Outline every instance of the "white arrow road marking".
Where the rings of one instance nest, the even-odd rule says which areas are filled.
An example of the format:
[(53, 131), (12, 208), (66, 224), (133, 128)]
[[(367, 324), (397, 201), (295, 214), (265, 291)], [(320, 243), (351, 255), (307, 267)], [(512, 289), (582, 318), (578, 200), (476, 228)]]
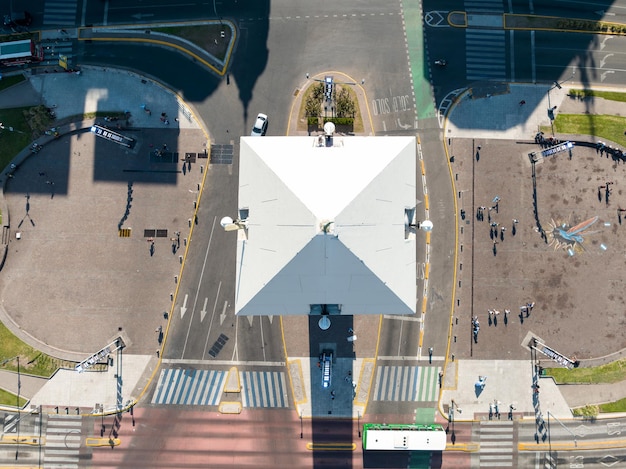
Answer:
[(224, 304), (222, 313), (220, 315), (220, 325), (222, 325), (226, 317), (226, 309), (228, 305), (228, 301), (225, 301)]
[(200, 313), (201, 313), (201, 323), (205, 317), (207, 313), (206, 307), (208, 302), (208, 298), (205, 298), (205, 299), (204, 303), (203, 308)]
[(181, 314), (181, 319), (183, 318), (185, 313), (186, 313), (187, 309), (186, 305), (188, 300), (188, 294), (186, 294), (184, 300), (183, 305), (182, 305), (180, 310)]

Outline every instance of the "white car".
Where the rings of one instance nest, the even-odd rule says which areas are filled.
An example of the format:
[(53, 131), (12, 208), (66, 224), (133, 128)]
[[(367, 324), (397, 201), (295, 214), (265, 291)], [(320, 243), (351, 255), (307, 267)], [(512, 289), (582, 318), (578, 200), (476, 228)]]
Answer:
[(258, 113), (254, 126), (251, 133), (251, 136), (264, 136), (266, 132), (268, 124), (268, 116), (262, 113)]

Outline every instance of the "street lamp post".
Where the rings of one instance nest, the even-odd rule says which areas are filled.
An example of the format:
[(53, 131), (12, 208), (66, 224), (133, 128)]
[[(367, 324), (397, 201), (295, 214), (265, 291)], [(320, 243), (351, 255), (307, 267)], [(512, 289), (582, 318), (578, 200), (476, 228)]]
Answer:
[(575, 70), (573, 70), (572, 75), (567, 79), (560, 82), (554, 81), (550, 88), (548, 90), (548, 107), (547, 111), (551, 126), (552, 136), (554, 136), (554, 126), (553, 122), (555, 118), (554, 113), (557, 107), (551, 105), (550, 95), (550, 91), (557, 89), (561, 89), (562, 87), (561, 85), (573, 78), (575, 74)]
[(21, 383), (20, 368), (19, 355), (11, 358), (3, 360), (0, 364), (2, 366), (14, 360), (17, 360), (17, 390), (16, 401), (17, 417), (16, 426), (17, 436), (16, 447), (15, 460), (17, 460), (19, 456), (20, 429), (20, 397)]
[(17, 441), (15, 459), (17, 462), (19, 454), (20, 432), (20, 401), (19, 403), (20, 397), (21, 384), (20, 375), (20, 365), (19, 356), (17, 356), (17, 374), (18, 378), (17, 385), (17, 395), (16, 399), (17, 415), (17, 422), (16, 426), (17, 432)]

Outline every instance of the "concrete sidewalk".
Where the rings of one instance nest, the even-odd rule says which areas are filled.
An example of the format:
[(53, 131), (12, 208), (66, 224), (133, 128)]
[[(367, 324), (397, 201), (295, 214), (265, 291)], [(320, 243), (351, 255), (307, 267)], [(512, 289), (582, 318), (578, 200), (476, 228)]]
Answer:
[[(440, 405), (449, 407), (454, 399), (456, 407), (462, 411), (455, 414), (455, 420), (483, 420), (488, 418), (490, 404), (498, 401), (500, 412), (505, 419), (510, 405), (515, 406), (514, 418), (535, 416), (535, 407), (533, 402), (532, 369), (530, 362), (525, 360), (458, 360), (447, 365)], [(544, 414), (548, 411), (559, 418), (571, 418), (570, 406), (552, 379), (540, 379), (540, 409)], [(476, 384), (480, 376), (487, 377), (486, 384), (482, 392), (477, 392)]]
[[(203, 125), (195, 116), (192, 108), (177, 95), (160, 84), (130, 72), (94, 67), (84, 67), (80, 75), (68, 73), (43, 73), (31, 75), (27, 70), (27, 81), (0, 92), (0, 107), (9, 108), (44, 104), (55, 109), (58, 121), (71, 121), (57, 126), (63, 140), (65, 132), (72, 133), (78, 128), (90, 128), (94, 119), (82, 120), (84, 114), (131, 111), (131, 128), (143, 130), (143, 134), (164, 130), (175, 131), (175, 135), (188, 140), (190, 133), (198, 134)], [(59, 370), (50, 380), (22, 374), (20, 378), (20, 396), (29, 399), (31, 405), (80, 407), (85, 412), (93, 411), (95, 404), (102, 404), (106, 411), (135, 400), (149, 383), (149, 379), (158, 365), (158, 360), (154, 355), (124, 354), (124, 368), (111, 367), (105, 372), (92, 372), (78, 373), (73, 370)], [(0, 309), (0, 319), (13, 333), (34, 347), (53, 356), (70, 360), (83, 360), (87, 354), (67, 351), (42, 343), (42, 337), (34, 337), (11, 319), (12, 310), (6, 310), (6, 297)], [(18, 390), (18, 378), (16, 373), (0, 369), (0, 388), (16, 394)], [(74, 332), (71, 341), (62, 342), (77, 350), (92, 349), (94, 342)], [(26, 148), (12, 161), (19, 166), (32, 157), (30, 149)], [(3, 193), (1, 205), (8, 221), (7, 195)], [(196, 198), (185, 185), (177, 189), (191, 199)], [(160, 113), (166, 111), (171, 122), (166, 126), (160, 119)], [(193, 150), (200, 150), (203, 146), (192, 137)], [(43, 144), (54, 137), (42, 136), (38, 141)], [(46, 224), (41, 216), (37, 225), (41, 230)], [(45, 157), (43, 150), (33, 164)], [(132, 334), (133, 324), (123, 330)], [(144, 103), (153, 113), (147, 113), (143, 108)], [(40, 289), (39, 294), (45, 298), (47, 293)], [(94, 182), (89, 178), (85, 178), (86, 185)], [(195, 179), (185, 183), (196, 186)], [(171, 261), (179, 269), (177, 258)], [(148, 325), (147, 330), (152, 331), (155, 325)], [(117, 387), (120, 380), (124, 383), (122, 388)], [(73, 167), (71, 174), (76, 174), (77, 168)], [(56, 329), (63, 326), (55, 323)], [(29, 173), (25, 168), (22, 175)]]
[[(568, 96), (569, 89), (582, 89), (582, 86), (569, 82), (563, 84), (561, 90), (547, 85), (510, 84), (508, 93), (491, 95), (490, 97), (472, 98), (469, 92), (462, 94), (450, 109), (446, 124), (446, 137), (459, 138), (476, 138), (518, 140), (532, 141), (540, 126), (550, 126), (547, 109), (556, 106), (554, 111), (555, 117), (560, 113), (571, 114), (603, 114), (621, 116), (626, 116), (626, 102), (611, 101), (601, 98), (590, 98), (580, 99)], [(593, 90), (616, 91), (624, 92), (623, 89), (594, 87)], [(526, 103), (521, 105), (522, 100)]]

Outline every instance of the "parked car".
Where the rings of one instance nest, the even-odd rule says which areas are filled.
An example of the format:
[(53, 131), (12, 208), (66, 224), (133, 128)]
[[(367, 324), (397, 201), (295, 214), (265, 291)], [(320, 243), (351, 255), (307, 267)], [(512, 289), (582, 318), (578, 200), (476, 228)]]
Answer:
[(266, 134), (268, 123), (268, 116), (260, 112), (257, 116), (254, 126), (251, 133), (251, 136), (263, 136)]

